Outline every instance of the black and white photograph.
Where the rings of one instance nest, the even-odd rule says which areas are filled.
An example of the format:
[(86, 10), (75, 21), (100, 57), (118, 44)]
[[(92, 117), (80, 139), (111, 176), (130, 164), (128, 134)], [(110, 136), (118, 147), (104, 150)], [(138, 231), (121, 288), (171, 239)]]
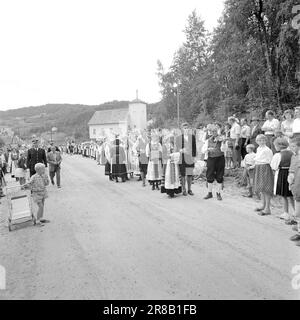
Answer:
[[(108, 302), (98, 313), (107, 319), (132, 318), (144, 315), (160, 316), (200, 316), (195, 301), (212, 300), (300, 300), (300, 0), (110, 0), (0, 0), (0, 300), (94, 300)], [(120, 303), (124, 300), (148, 305), (143, 310), (140, 305)]]

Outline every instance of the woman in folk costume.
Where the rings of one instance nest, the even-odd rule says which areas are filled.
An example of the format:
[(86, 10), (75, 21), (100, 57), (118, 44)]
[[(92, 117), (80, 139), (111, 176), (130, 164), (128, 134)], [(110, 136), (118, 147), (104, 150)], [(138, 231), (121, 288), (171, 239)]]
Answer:
[(142, 181), (142, 179), (139, 166), (139, 160), (137, 148), (138, 144), (139, 133), (135, 133), (132, 137), (131, 141), (132, 143), (131, 153), (132, 161), (131, 159), (132, 163), (133, 175), (138, 176), (139, 176), (139, 180), (137, 181)]
[(159, 190), (159, 184), (161, 183), (162, 175), (162, 165), (161, 161), (162, 155), (162, 147), (160, 143), (159, 142), (159, 137), (156, 133), (152, 134), (150, 142), (147, 144), (146, 149), (146, 155), (149, 159), (147, 170), (147, 174), (146, 179), (149, 181), (152, 186), (152, 190), (156, 190), (155, 189)]
[(117, 182), (118, 182), (118, 178), (122, 178), (122, 182), (125, 182), (127, 177), (126, 164), (126, 156), (125, 152), (124, 147), (120, 145), (120, 141), (117, 137), (110, 149), (111, 164), (111, 168), (112, 178)]
[(142, 134), (138, 137), (136, 142), (134, 146), (135, 151), (137, 155), (138, 159), (139, 170), (142, 181), (142, 186), (145, 187), (146, 185), (146, 178), (148, 166), (148, 158), (146, 154), (147, 138), (145, 133), (143, 134)]
[(106, 157), (105, 156), (105, 150), (106, 142), (106, 138), (104, 138), (100, 147), (99, 154), (99, 161), (100, 165), (105, 165), (107, 161)]
[(171, 199), (176, 194), (182, 193), (180, 172), (178, 162), (179, 164), (180, 152), (174, 153), (174, 135), (170, 134), (171, 135), (167, 136), (163, 144), (162, 149), (163, 169), (162, 180), (161, 193), (166, 193)]
[[(15, 176), (15, 172), (17, 167), (17, 163), (19, 158), (19, 154), (16, 148), (13, 148), (11, 154), (11, 177), (14, 178)], [(18, 178), (15, 179), (18, 181)]]
[[(126, 171), (128, 175), (129, 173), (131, 177), (132, 176), (133, 176), (132, 157), (131, 153), (132, 149), (132, 144), (129, 135), (129, 133), (126, 134), (128, 135), (124, 135), (121, 140), (122, 144), (122, 146), (124, 149), (126, 158), (125, 162), (126, 166)], [(126, 180), (129, 180), (127, 175), (126, 176)]]
[(105, 175), (108, 176), (109, 176), (109, 180), (112, 181), (111, 164), (110, 148), (111, 148), (112, 141), (108, 140), (104, 143), (103, 150), (104, 150), (105, 162)]

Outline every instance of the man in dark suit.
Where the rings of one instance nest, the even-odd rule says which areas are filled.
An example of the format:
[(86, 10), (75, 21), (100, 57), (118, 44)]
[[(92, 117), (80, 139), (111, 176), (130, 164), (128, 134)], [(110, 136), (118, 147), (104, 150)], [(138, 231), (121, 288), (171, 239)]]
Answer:
[(27, 159), (27, 168), (29, 168), (30, 172), (30, 177), (36, 173), (34, 167), (36, 163), (43, 163), (47, 168), (47, 162), (45, 150), (39, 147), (38, 143), (39, 141), (38, 139), (34, 138), (32, 141), (33, 145), (31, 146), (33, 147), (28, 150)]
[[(183, 123), (181, 127), (182, 133), (176, 137), (175, 144), (175, 151), (180, 153), (179, 167), (181, 176), (181, 180), (183, 195), (186, 196), (187, 194), (194, 195), (191, 189), (192, 182), (193, 176), (193, 172), (195, 164), (194, 158), (196, 157), (196, 138), (189, 127), (188, 123)], [(188, 191), (186, 191), (186, 181), (187, 183)]]

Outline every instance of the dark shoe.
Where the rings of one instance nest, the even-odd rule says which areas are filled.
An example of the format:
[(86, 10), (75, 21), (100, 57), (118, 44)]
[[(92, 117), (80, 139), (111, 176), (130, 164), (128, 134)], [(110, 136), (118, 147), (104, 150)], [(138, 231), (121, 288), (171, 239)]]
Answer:
[(43, 223), (50, 223), (50, 220), (42, 219), (40, 219), (40, 222)]
[(264, 210), (264, 208), (255, 208), (254, 211), (259, 212)]
[(258, 215), (262, 216), (271, 215), (271, 212), (267, 212), (261, 211), (257, 213), (259, 214)]
[(221, 201), (222, 199), (221, 194), (220, 193), (216, 193), (217, 197), (217, 200)]
[(58, 184), (57, 188), (61, 188), (60, 184), (59, 186)]
[(212, 192), (210, 192), (203, 198), (206, 200), (212, 198), (213, 198), (213, 196)]
[(297, 221), (293, 220), (288, 220), (284, 222), (286, 223), (284, 224), (289, 225), (297, 225)]
[(291, 237), (290, 238), (291, 241), (299, 241), (300, 239), (300, 234), (298, 234), (300, 233), (296, 234)]
[(182, 196), (187, 196), (187, 192), (185, 191), (184, 190), (182, 194), (184, 195)]
[(55, 184), (53, 180), (51, 180), (52, 185), (54, 185)]
[(253, 198), (253, 195), (251, 194), (247, 194), (249, 195), (243, 195), (243, 197), (252, 198)]
[(191, 189), (190, 191), (189, 189), (188, 194), (192, 196), (194, 195), (194, 194)]

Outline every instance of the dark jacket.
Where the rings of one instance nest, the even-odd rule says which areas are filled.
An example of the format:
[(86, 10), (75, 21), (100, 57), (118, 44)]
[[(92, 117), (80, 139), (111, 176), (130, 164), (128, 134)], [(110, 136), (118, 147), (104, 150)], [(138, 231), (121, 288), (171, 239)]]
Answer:
[(31, 169), (30, 170), (30, 171), (34, 171), (34, 168), (35, 164), (39, 163), (43, 163), (47, 168), (47, 162), (45, 150), (41, 148), (38, 148), (37, 150), (34, 148), (32, 148), (28, 150), (27, 159), (27, 168)]
[[(189, 133), (188, 138), (188, 143), (186, 143), (184, 139), (184, 135), (180, 135), (176, 137), (175, 144), (175, 152), (180, 152), (180, 156), (179, 165), (183, 165), (186, 167), (194, 167), (194, 162), (193, 158), (196, 157), (197, 150), (196, 149), (196, 139), (195, 135)], [(185, 148), (187, 153), (183, 153), (179, 151), (182, 149)]]
[(255, 142), (257, 136), (260, 134), (263, 134), (263, 132), (259, 124), (254, 131), (252, 134), (252, 127), (251, 130), (250, 143), (255, 145), (256, 146), (257, 146), (256, 141)]

